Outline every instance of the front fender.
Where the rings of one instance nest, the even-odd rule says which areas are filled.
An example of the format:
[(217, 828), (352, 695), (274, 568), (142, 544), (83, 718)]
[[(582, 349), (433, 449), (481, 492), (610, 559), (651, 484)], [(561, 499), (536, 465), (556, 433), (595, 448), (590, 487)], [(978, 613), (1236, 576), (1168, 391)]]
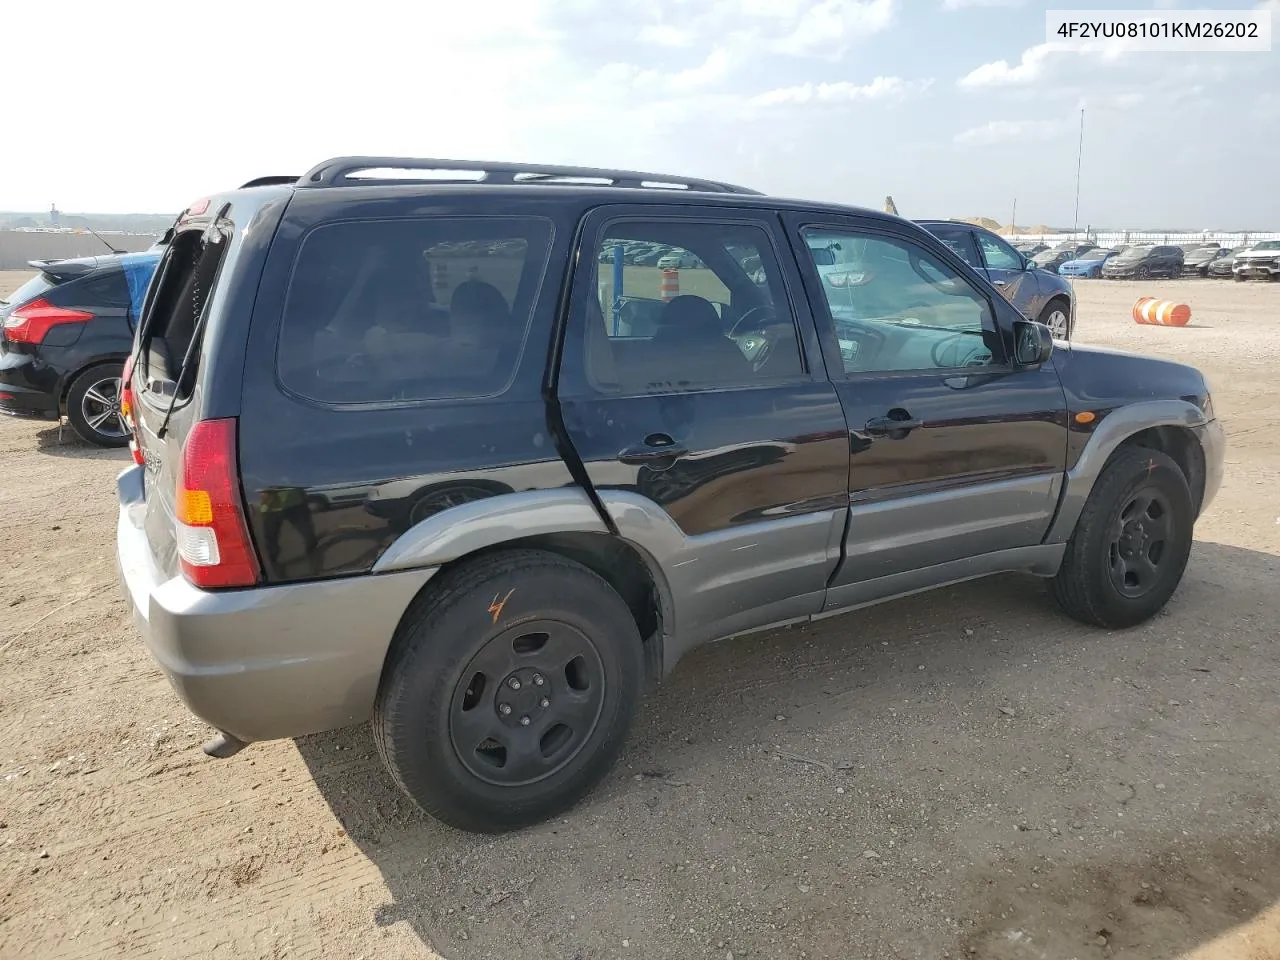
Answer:
[(1128, 404), (1110, 412), (1100, 420), (1072, 468), (1067, 471), (1057, 515), (1045, 539), (1044, 543), (1062, 543), (1071, 537), (1088, 496), (1110, 457), (1124, 441), (1146, 429), (1164, 426), (1182, 427), (1197, 433), (1210, 420), (1199, 407), (1182, 399), (1161, 399)]

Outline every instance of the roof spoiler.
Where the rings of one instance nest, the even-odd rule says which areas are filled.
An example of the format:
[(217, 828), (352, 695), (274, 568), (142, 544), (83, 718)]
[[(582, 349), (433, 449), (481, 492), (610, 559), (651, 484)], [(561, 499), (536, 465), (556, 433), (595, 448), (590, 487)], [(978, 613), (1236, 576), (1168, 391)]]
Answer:
[(96, 263), (80, 259), (66, 259), (64, 260), (36, 260), (28, 261), (28, 265), (49, 275), (60, 281), (67, 281), (84, 275), (96, 269)]
[(270, 175), (256, 178), (240, 185), (239, 189), (245, 189), (264, 186), (279, 185), (289, 185), (295, 183), (301, 178), (297, 176), (277, 175)]

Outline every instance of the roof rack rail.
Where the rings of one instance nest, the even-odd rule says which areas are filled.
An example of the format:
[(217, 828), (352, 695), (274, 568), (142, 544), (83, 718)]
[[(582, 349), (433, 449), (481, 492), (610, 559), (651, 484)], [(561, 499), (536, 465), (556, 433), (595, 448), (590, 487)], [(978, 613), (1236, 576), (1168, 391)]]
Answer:
[(244, 189), (263, 186), (293, 184), (297, 182), (300, 178), (296, 176), (278, 175), (270, 175), (256, 178), (240, 185), (239, 189)]
[[(629, 188), (681, 189), (704, 192), (761, 195), (759, 191), (718, 181), (644, 172), (554, 165), (393, 157), (354, 157), (332, 158), (316, 166), (297, 181), (297, 186), (306, 188), (414, 183), (472, 183), (513, 185), (547, 183), (566, 185), (598, 185)], [(391, 177), (355, 177), (356, 172), (383, 170), (412, 171), (433, 171), (443, 175), (417, 178)], [(471, 173), (479, 176), (448, 176), (452, 173)]]

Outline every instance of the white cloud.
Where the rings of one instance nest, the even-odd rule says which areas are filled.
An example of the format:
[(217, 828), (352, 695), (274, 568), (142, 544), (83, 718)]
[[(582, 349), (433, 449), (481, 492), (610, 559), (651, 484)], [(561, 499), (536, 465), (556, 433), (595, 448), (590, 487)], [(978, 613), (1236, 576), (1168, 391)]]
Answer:
[(942, 0), (943, 8), (949, 10), (957, 10), (971, 8), (1014, 7), (1021, 6), (1026, 0)]
[(1072, 126), (1070, 121), (1061, 119), (1016, 121), (998, 120), (962, 131), (953, 138), (957, 144), (972, 146), (984, 146), (1015, 141), (1020, 142), (1049, 140), (1061, 136)]
[(1046, 74), (1048, 66), (1055, 55), (1070, 54), (1095, 58), (1105, 61), (1115, 61), (1137, 46), (1137, 42), (1126, 39), (1093, 41), (1069, 44), (1057, 41), (1038, 44), (1024, 50), (1018, 62), (1012, 65), (1003, 59), (981, 65), (959, 79), (958, 85), (965, 88), (980, 88), (996, 86), (1027, 85), (1040, 79)]
[(695, 39), (693, 34), (690, 30), (666, 24), (651, 24), (643, 27), (639, 32), (637, 39), (641, 42), (660, 46), (678, 48), (691, 46)]
[(933, 80), (908, 81), (898, 77), (878, 76), (868, 83), (860, 85), (845, 81), (830, 83), (810, 83), (774, 89), (754, 96), (748, 102), (751, 107), (771, 107), (783, 105), (818, 104), (830, 104), (893, 99), (900, 99), (908, 95), (924, 91), (932, 84)]
[(894, 0), (821, 0), (803, 11), (790, 30), (775, 46), (782, 52), (798, 56), (814, 56), (839, 57), (854, 40), (881, 32), (892, 24), (894, 17)]

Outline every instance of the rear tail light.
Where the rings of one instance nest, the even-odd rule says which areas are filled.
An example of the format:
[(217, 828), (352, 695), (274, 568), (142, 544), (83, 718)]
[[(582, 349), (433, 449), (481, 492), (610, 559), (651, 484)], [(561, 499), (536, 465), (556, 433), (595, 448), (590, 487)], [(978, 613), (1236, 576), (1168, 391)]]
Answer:
[(121, 416), (125, 426), (130, 435), (129, 449), (136, 465), (143, 465), (145, 461), (138, 443), (136, 426), (133, 417), (136, 402), (131, 380), (135, 364), (135, 355), (131, 354), (126, 360), (122, 369), (120, 399)]
[(10, 342), (37, 344), (42, 343), (49, 330), (54, 326), (71, 323), (84, 323), (95, 318), (92, 313), (58, 307), (41, 298), (14, 310), (4, 321), (4, 334)]
[(182, 466), (177, 483), (175, 505), (177, 546), (184, 575), (195, 586), (205, 588), (245, 587), (257, 583), (260, 570), (250, 539), (242, 501), (239, 493), (235, 418), (198, 421), (187, 438), (182, 455)]

